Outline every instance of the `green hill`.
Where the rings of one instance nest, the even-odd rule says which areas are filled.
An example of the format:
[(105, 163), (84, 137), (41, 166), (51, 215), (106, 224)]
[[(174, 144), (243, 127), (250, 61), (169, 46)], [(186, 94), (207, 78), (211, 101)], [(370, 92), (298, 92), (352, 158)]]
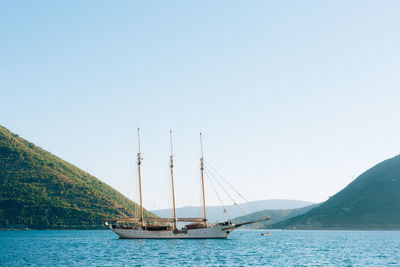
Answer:
[[(14, 228), (51, 229), (100, 229), (105, 227), (102, 219), (109, 219), (129, 216), (133, 216), (136, 204), (114, 189), (84, 171), (12, 133), (0, 125), (0, 228)], [(145, 216), (155, 216), (146, 211)]]
[(346, 187), (321, 205), (304, 214), (272, 225), (273, 228), (296, 229), (374, 229), (390, 230), (400, 229), (400, 155), (393, 158), (383, 161), (362, 174)]
[(295, 216), (303, 214), (319, 205), (320, 204), (312, 204), (314, 205), (309, 205), (305, 207), (293, 209), (287, 209), (265, 210), (256, 212), (243, 216), (237, 217), (233, 219), (234, 223), (240, 223), (248, 221), (259, 220), (269, 216), (271, 219), (267, 221), (263, 221), (243, 226), (242, 228), (253, 229), (265, 229), (270, 228), (272, 224), (282, 221)]

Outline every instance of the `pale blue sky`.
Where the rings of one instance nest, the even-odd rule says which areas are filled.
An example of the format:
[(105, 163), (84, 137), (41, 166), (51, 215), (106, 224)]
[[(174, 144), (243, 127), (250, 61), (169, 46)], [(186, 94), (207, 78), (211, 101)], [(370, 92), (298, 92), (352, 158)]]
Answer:
[[(298, 199), (319, 202), (327, 199), (372, 165), (400, 153), (400, 126), (399, 121), (400, 99), (400, 1), (102, 1), (1, 1), (0, 6), (0, 124), (96, 176), (135, 200), (135, 181), (136, 127), (142, 127), (144, 157), (143, 170), (145, 206), (151, 209), (166, 207), (168, 202), (168, 133), (171, 128), (175, 136), (177, 206), (198, 203), (199, 195), (195, 189), (198, 181), (199, 132), (203, 131), (206, 158), (251, 200), (278, 198)], [(208, 204), (219, 204), (211, 191), (207, 196)]]

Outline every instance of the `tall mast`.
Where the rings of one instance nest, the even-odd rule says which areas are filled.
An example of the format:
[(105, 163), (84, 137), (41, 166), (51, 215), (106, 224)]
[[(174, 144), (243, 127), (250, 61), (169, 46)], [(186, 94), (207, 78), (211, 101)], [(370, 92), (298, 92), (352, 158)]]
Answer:
[(172, 190), (173, 206), (174, 224), (174, 230), (178, 229), (177, 228), (176, 210), (175, 205), (174, 185), (174, 181), (173, 168), (174, 167), (173, 162), (173, 149), (172, 136), (172, 132), (170, 129), (170, 149), (171, 147), (170, 162), (171, 176)]
[(138, 127), (138, 149), (137, 158), (138, 172), (139, 184), (140, 202), (140, 218), (141, 226), (144, 227), (144, 223), (143, 208), (142, 198), (141, 179), (141, 169), (140, 169), (142, 157), (141, 159), (141, 155), (140, 136), (140, 130)]
[(203, 152), (202, 137), (202, 133), (200, 133), (200, 142), (201, 150), (200, 167), (201, 173), (202, 187), (202, 191), (203, 205), (204, 223), (206, 226), (207, 222), (206, 211), (205, 198), (204, 181), (204, 163)]

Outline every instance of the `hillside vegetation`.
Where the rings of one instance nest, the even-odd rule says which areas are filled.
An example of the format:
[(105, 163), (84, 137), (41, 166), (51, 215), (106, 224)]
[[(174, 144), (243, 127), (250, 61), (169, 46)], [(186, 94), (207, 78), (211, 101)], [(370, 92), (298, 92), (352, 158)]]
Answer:
[[(114, 189), (84, 171), (14, 134), (0, 125), (0, 228), (19, 228), (23, 227), (37, 229), (84, 229), (105, 228), (103, 219), (110, 219), (129, 216), (133, 216), (136, 204)], [(144, 215), (155, 216), (146, 211)]]
[(299, 229), (374, 229), (389, 230), (400, 229), (400, 155), (396, 157), (383, 161), (362, 174), (346, 187), (319, 206), (304, 214), (272, 225), (273, 228)]

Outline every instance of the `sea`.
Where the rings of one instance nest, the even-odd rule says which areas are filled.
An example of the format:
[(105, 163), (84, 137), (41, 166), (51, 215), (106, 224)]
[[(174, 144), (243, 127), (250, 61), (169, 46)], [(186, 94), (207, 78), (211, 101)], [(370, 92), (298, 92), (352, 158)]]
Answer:
[(46, 230), (30, 230), (26, 231), (0, 231), (0, 266), (7, 266), (391, 266), (400, 266), (400, 231), (310, 231), (280, 230), (236, 230), (226, 239), (182, 240), (138, 240), (120, 239), (111, 230), (66, 230), (62, 231)]

